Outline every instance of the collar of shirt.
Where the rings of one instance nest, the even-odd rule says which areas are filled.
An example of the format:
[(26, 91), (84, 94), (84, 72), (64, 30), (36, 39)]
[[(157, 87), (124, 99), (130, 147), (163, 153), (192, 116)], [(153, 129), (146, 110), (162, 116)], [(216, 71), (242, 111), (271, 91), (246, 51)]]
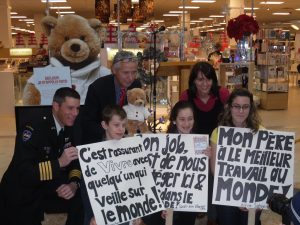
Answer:
[(58, 136), (60, 131), (60, 130), (65, 128), (61, 126), (55, 116), (53, 115), (54, 120), (56, 128), (57, 134)]

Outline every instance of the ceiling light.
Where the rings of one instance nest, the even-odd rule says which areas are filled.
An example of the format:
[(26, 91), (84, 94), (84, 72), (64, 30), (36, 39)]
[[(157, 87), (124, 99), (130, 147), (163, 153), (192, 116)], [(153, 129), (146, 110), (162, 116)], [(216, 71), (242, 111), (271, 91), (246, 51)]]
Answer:
[(275, 1), (262, 1), (264, 2), (260, 2), (260, 4), (267, 4), (265, 5), (270, 4), (268, 5), (275, 4), (282, 4), (285, 2)]
[(19, 13), (15, 12), (10, 12), (10, 15), (17, 15)]
[(56, 12), (56, 14), (75, 14), (75, 11), (59, 11), (61, 12)]
[[(187, 9), (198, 9), (201, 7), (197, 6), (185, 6), (184, 8)], [(183, 7), (184, 6), (179, 6), (180, 9), (183, 9)]]
[(131, 3), (139, 3), (139, 0), (131, 0)]
[(213, 3), (217, 1), (213, 0), (193, 0), (190, 2), (195, 3)]
[(191, 20), (191, 22), (193, 22), (197, 23), (198, 22), (199, 23), (204, 21), (202, 20)]
[(71, 9), (71, 6), (50, 6), (50, 9)]
[(17, 19), (28, 18), (25, 16), (12, 16), (9, 18), (13, 19)]
[(292, 23), (291, 27), (296, 30), (299, 30), (299, 27), (293, 24)]
[(213, 18), (199, 18), (199, 20), (213, 20)]
[(213, 18), (224, 18), (224, 15), (211, 15), (208, 17)]
[[(68, 2), (65, 0), (48, 0), (49, 4), (51, 1), (52, 3), (57, 2)], [(42, 3), (46, 3), (48, 1), (46, 0), (41, 0)]]
[(256, 10), (260, 9), (256, 7), (253, 8), (249, 7), (245, 7), (244, 10), (253, 10), (251, 9)]
[[(179, 14), (183, 13), (183, 12), (183, 11), (170, 11), (168, 12), (171, 13)], [(188, 11), (184, 11), (184, 12), (185, 13), (188, 13)]]
[(294, 10), (300, 11), (300, 8), (298, 8)]
[(179, 16), (179, 14), (175, 14), (167, 13), (168, 14), (163, 14), (164, 17), (171, 16)]
[(155, 20), (152, 22), (159, 23), (163, 23), (165, 21), (163, 20)]
[(289, 15), (292, 13), (288, 12), (275, 12), (271, 14), (275, 15)]

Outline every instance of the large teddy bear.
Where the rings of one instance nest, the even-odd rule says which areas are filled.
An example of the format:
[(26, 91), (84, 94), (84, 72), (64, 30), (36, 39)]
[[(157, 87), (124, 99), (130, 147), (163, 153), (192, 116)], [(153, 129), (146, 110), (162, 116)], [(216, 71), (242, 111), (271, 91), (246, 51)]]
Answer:
[(146, 100), (146, 95), (143, 89), (139, 88), (134, 88), (132, 89), (127, 91), (127, 98), (128, 104), (124, 106), (123, 107), (127, 115), (128, 122), (127, 123), (127, 127), (128, 135), (131, 136), (139, 131), (141, 133), (145, 133), (149, 130), (148, 129), (146, 122), (147, 118), (150, 116), (150, 112), (148, 110), (145, 106)]
[[(98, 78), (106, 75), (111, 74), (110, 70), (100, 65), (100, 60), (98, 56), (100, 52), (101, 44), (99, 35), (99, 31), (101, 27), (100, 21), (96, 19), (92, 19), (88, 20), (78, 15), (65, 15), (65, 16), (58, 18), (47, 16), (42, 19), (42, 26), (44, 31), (48, 37), (48, 47), (51, 55), (50, 62), (50, 66), (56, 67), (69, 66), (71, 71), (71, 79), (72, 87), (77, 91), (78, 91), (81, 97), (81, 104), (84, 104), (85, 99), (88, 88), (88, 86)], [(39, 105), (41, 100), (39, 91), (35, 85), (34, 74), (28, 81), (24, 89), (23, 100), (24, 105)]]

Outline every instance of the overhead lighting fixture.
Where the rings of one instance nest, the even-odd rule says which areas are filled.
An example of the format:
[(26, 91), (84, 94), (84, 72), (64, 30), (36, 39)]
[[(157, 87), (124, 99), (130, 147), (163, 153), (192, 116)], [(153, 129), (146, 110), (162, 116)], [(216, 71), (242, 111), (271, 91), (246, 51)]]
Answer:
[(291, 27), (296, 30), (299, 30), (299, 27), (293, 24), (292, 23)]
[(256, 7), (253, 8), (249, 7), (245, 7), (244, 10), (253, 10), (251, 9), (256, 10), (260, 9)]
[(184, 13), (188, 13), (188, 11), (173, 11), (169, 11), (169, 13), (182, 14), (184, 12)]
[(260, 2), (260, 4), (270, 5), (274, 4), (273, 5), (283, 4), (285, 2), (275, 1), (262, 1), (264, 2)]
[(131, 0), (131, 3), (139, 3), (139, 0)]
[(10, 15), (17, 15), (19, 13), (15, 12), (10, 12)]
[(199, 23), (203, 22), (203, 20), (191, 20), (191, 22)]
[(163, 14), (164, 17), (173, 16), (179, 16), (181, 14), (177, 14), (167, 13), (168, 14)]
[[(197, 6), (185, 6), (184, 8), (187, 9), (198, 9), (201, 7)], [(179, 9), (183, 9), (183, 7), (184, 6), (179, 6)]]
[(292, 13), (288, 12), (274, 12), (271, 14), (276, 15), (289, 15)]
[(195, 3), (214, 3), (217, 1), (213, 0), (193, 0), (190, 2)]
[(71, 9), (71, 6), (50, 6), (50, 9)]
[(157, 23), (164, 23), (164, 20), (155, 20), (152, 22)]
[(199, 18), (199, 20), (203, 20), (204, 21), (209, 20), (213, 20), (213, 18)]
[(28, 17), (24, 16), (12, 16), (9, 18), (14, 19), (22, 19), (23, 18), (24, 19)]
[[(53, 3), (64, 2), (68, 2), (65, 0), (48, 0), (49, 3)], [(44, 0), (41, 0), (42, 3), (46, 3), (48, 1)]]
[(56, 12), (56, 14), (75, 14), (75, 11), (58, 11), (60, 12)]
[(294, 10), (300, 11), (300, 8), (298, 8)]
[(208, 17), (213, 18), (224, 18), (224, 15), (211, 15)]

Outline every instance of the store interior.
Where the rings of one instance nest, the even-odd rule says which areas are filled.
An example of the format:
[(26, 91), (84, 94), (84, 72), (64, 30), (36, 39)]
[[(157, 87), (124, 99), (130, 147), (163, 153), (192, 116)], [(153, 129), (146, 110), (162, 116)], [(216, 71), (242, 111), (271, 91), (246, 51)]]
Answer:
[[(180, 93), (186, 89), (191, 66), (198, 61), (207, 61), (209, 53), (215, 51), (217, 42), (221, 44), (221, 51), (225, 60), (214, 58), (210, 61), (216, 70), (220, 85), (226, 87), (230, 90), (237, 87), (247, 87), (254, 95), (264, 127), (271, 130), (295, 132), (295, 169), (294, 178), (295, 190), (300, 190), (300, 158), (300, 125), (299, 121), (300, 107), (300, 77), (297, 68), (300, 63), (300, 9), (298, 1), (294, 0), (275, 1), (272, 5), (258, 0), (219, 0), (202, 2), (198, 1), (186, 0), (163, 1), (159, 0), (129, 0), (131, 12), (122, 22), (118, 21), (119, 0), (104, 0), (109, 7), (109, 13), (104, 19), (103, 14), (97, 6), (100, 0), (88, 1), (67, 0), (60, 2), (55, 2), (36, 0), (0, 0), (0, 20), (4, 18), (5, 24), (0, 26), (0, 95), (5, 97), (0, 97), (0, 180), (10, 161), (14, 150), (16, 130), (15, 107), (28, 106), (23, 104), (23, 91), (27, 81), (33, 73), (33, 68), (46, 66), (48, 62), (47, 39), (39, 23), (46, 14), (58, 17), (68, 14), (77, 14), (87, 18), (96, 17), (102, 21), (101, 38), (103, 46), (100, 53), (101, 64), (109, 67), (114, 54), (120, 48), (143, 54), (144, 50), (153, 47), (153, 32), (157, 37), (156, 47), (159, 54), (163, 54), (168, 60), (148, 60), (143, 71), (151, 71), (157, 62), (157, 98), (156, 113), (158, 118), (165, 120), (168, 116), (171, 107), (178, 101)], [(234, 39), (227, 36), (228, 21), (244, 13), (253, 17), (259, 25), (259, 30), (256, 34), (252, 35), (240, 46)], [(272, 225), (279, 224), (281, 219), (279, 215), (268, 210), (262, 213), (262, 225)], [(142, 1), (150, 11), (148, 17), (134, 17), (136, 8), (142, 7)], [(149, 107), (153, 107), (150, 85), (146, 80), (144, 85), (149, 86), (148, 90)], [(156, 129), (160, 132), (165, 131), (166, 123), (159, 123)], [(197, 224), (202, 225), (203, 221), (199, 220)], [(163, 27), (162, 32), (157, 31)]]

